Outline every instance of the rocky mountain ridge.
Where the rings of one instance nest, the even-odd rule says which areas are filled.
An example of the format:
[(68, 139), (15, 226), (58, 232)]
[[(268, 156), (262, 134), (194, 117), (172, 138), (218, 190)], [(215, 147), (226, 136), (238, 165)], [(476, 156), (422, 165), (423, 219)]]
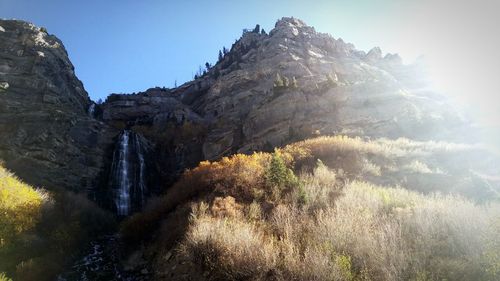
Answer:
[(89, 116), (88, 109), (93, 105), (77, 76), (61, 42), (43, 29), (21, 21), (1, 21), (0, 44), (0, 80), (2, 87), (0, 95), (0, 158), (21, 177), (36, 185), (52, 188), (59, 187), (76, 190), (90, 190), (99, 196), (106, 196), (109, 172), (118, 137), (125, 128), (140, 134), (152, 144), (155, 157), (153, 165), (160, 174), (159, 180), (164, 188), (185, 168), (195, 166), (200, 160), (215, 159), (237, 152), (246, 153), (258, 150), (271, 150), (275, 147), (312, 136), (341, 134), (372, 137), (461, 140), (461, 130), (467, 122), (438, 95), (427, 91), (419, 67), (403, 65), (398, 55), (388, 54), (384, 56), (378, 47), (366, 53), (355, 49), (354, 45), (317, 31), (296, 18), (281, 18), (269, 34), (257, 31), (245, 32), (222, 58), (203, 75), (174, 89), (153, 88), (141, 93), (131, 95), (111, 94), (103, 104), (96, 106), (96, 115)]

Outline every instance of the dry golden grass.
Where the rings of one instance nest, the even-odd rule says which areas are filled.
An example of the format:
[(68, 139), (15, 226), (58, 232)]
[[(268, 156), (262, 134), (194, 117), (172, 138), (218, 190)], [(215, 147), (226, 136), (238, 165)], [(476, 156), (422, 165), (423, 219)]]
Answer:
[(492, 255), (491, 243), (495, 242), (498, 251), (498, 237), (487, 231), (499, 217), (499, 206), (477, 206), (459, 197), (434, 195), (426, 196), (405, 190), (374, 186), (368, 183), (354, 182), (344, 187), (344, 195), (338, 198), (334, 203), (312, 213), (305, 208), (294, 205), (277, 205), (269, 216), (259, 223), (233, 217), (215, 217), (208, 212), (198, 212), (187, 231), (186, 239), (182, 240), (181, 255), (202, 267), (214, 279), (240, 280), (252, 277), (252, 280), (266, 280), (271, 277), (286, 280), (411, 280), (418, 277), (422, 280), (492, 280), (498, 272), (498, 258)]
[(202, 215), (195, 218), (181, 247), (182, 253), (195, 263), (200, 265), (212, 274), (212, 278), (222, 280), (242, 280), (261, 276), (275, 267), (278, 253), (274, 249), (272, 239), (267, 238), (259, 229), (239, 220), (227, 218), (214, 218), (211, 216)]

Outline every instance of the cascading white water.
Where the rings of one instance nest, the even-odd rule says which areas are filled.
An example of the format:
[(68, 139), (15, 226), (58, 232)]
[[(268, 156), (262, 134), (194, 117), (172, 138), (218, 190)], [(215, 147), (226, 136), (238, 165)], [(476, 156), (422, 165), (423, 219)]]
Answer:
[(89, 117), (93, 118), (95, 113), (95, 105), (96, 107), (95, 103), (93, 103), (89, 106), (88, 111), (88, 113)]
[(120, 142), (118, 156), (118, 161), (115, 172), (115, 178), (119, 184), (118, 189), (116, 192), (115, 203), (118, 215), (126, 216), (130, 213), (131, 200), (130, 195), (130, 190), (129, 167), (129, 136), (130, 132), (128, 130), (124, 130), (120, 137)]
[(139, 176), (138, 180), (139, 194), (140, 198), (139, 198), (141, 205), (144, 205), (146, 188), (145, 177), (145, 172), (146, 168), (145, 161), (144, 153), (145, 153), (142, 145), (138, 134), (135, 134), (136, 151), (138, 156), (139, 164)]
[(110, 178), (110, 186), (113, 192), (113, 201), (117, 214), (121, 216), (126, 216), (135, 211), (141, 209), (145, 202), (148, 191), (147, 184), (147, 169), (146, 156), (149, 150), (149, 146), (146, 140), (139, 134), (125, 129), (119, 136), (113, 157)]

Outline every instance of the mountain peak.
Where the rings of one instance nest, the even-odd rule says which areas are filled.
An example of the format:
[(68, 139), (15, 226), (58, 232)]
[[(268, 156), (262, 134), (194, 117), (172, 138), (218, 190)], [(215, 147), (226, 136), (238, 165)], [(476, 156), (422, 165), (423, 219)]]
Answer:
[(381, 59), (382, 59), (382, 52), (380, 47), (374, 47), (366, 54), (365, 59), (365, 60), (370, 61), (377, 61)]
[(303, 21), (299, 19), (292, 17), (284, 17), (277, 21), (273, 30), (271, 30), (270, 35), (275, 36), (279, 36), (287, 38), (293, 38), (299, 36), (299, 34), (306, 34), (317, 33), (313, 27), (309, 26)]
[(303, 27), (307, 26), (307, 24), (303, 21), (299, 19), (292, 17), (283, 17), (277, 21), (275, 25), (275, 29), (276, 28), (280, 26), (288, 26)]

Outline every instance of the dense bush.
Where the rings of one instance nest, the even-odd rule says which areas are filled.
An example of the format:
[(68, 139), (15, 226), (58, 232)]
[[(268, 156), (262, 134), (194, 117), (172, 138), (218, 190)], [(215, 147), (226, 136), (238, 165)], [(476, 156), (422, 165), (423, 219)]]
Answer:
[(0, 166), (0, 247), (8, 247), (12, 240), (23, 233), (34, 228), (40, 217), (42, 204), (47, 197), (42, 191), (36, 190), (20, 181)]
[(5, 272), (16, 280), (54, 280), (55, 276), (62, 271), (64, 267), (80, 249), (86, 245), (88, 241), (97, 235), (111, 230), (114, 224), (112, 216), (102, 210), (83, 196), (63, 191), (50, 193), (36, 189), (23, 183), (0, 166), (0, 272)]
[(0, 271), (6, 271), (11, 261), (1, 258), (7, 253), (14, 253), (16, 245), (20, 241), (34, 229), (40, 219), (42, 211), (42, 205), (48, 201), (48, 196), (42, 190), (36, 190), (30, 186), (22, 182), (9, 172), (0, 166)]

